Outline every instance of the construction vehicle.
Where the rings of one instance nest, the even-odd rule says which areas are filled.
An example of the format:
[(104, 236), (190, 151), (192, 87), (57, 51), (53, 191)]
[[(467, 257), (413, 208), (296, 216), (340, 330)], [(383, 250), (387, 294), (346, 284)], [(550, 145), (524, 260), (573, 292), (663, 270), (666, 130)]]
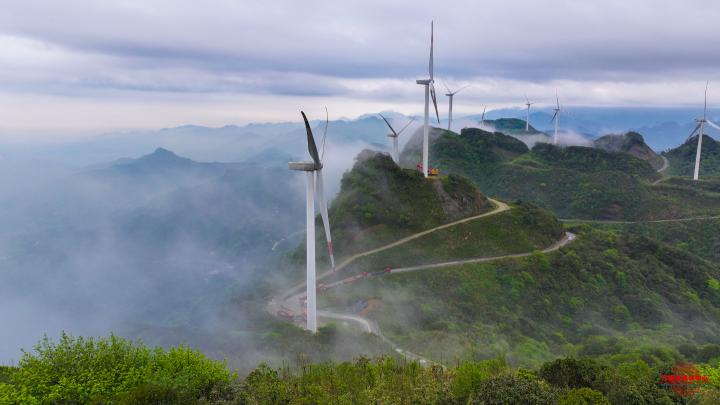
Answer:
[[(428, 176), (438, 176), (439, 174), (439, 169), (427, 169)], [(418, 164), (417, 166), (419, 169), (423, 169), (423, 166)]]
[(323, 284), (318, 284), (320, 285), (316, 286), (316, 291), (318, 292), (326, 290), (326, 286)]
[(284, 310), (280, 310), (278, 311), (277, 312), (277, 316), (284, 319), (292, 322), (293, 320), (294, 322), (294, 315), (292, 312), (282, 311)]
[(384, 274), (392, 272), (390, 271), (392, 270), (388, 267), (384, 270), (383, 270), (376, 272), (372, 273), (371, 276), (381, 275)]

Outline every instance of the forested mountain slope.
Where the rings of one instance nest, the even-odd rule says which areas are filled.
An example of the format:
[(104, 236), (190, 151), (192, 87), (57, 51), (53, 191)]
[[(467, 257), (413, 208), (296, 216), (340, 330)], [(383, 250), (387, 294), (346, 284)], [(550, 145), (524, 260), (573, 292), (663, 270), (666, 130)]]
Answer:
[[(434, 129), (430, 151), (431, 168), (439, 168), (441, 175), (453, 173), (467, 176), (486, 194), (510, 200), (521, 199), (533, 202), (563, 218), (578, 219), (621, 219), (630, 220), (679, 218), (720, 213), (720, 195), (693, 183), (650, 184), (662, 177), (647, 161), (622, 152), (611, 152), (600, 149), (575, 146), (564, 148), (538, 142), (531, 151), (517, 139), (497, 132), (491, 133), (473, 128), (466, 128), (459, 135), (452, 132)], [(420, 140), (413, 139), (407, 144), (400, 158), (403, 167), (412, 167), (422, 152), (416, 148)], [(416, 133), (415, 137), (421, 138), (421, 134)]]
[[(696, 135), (677, 147), (663, 153), (670, 160), (670, 167), (666, 174), (681, 176), (687, 176), (692, 177), (694, 173), (695, 164), (697, 152), (698, 136)], [(703, 177), (708, 176), (720, 176), (720, 142), (704, 134), (703, 138), (700, 165), (699, 176)]]
[(663, 159), (653, 151), (645, 142), (643, 137), (638, 133), (632, 131), (624, 134), (612, 134), (606, 135), (594, 141), (594, 147), (610, 151), (614, 151), (625, 152), (642, 159), (646, 160), (657, 170), (663, 167)]
[(682, 360), (683, 345), (691, 344), (695, 347), (708, 343), (720, 343), (720, 268), (687, 252), (647, 238), (620, 232), (603, 232), (579, 225), (569, 230), (578, 234), (578, 239), (556, 251), (544, 254), (539, 252), (524, 258), (514, 258), (374, 277), (328, 291), (321, 296), (325, 305), (342, 308), (358, 301), (375, 301), (368, 315), (375, 317), (388, 338), (423, 356), (478, 356), (489, 359), (502, 352), (511, 363), (533, 366), (557, 356), (574, 355), (590, 355), (603, 357), (612, 364), (642, 360), (649, 364)]

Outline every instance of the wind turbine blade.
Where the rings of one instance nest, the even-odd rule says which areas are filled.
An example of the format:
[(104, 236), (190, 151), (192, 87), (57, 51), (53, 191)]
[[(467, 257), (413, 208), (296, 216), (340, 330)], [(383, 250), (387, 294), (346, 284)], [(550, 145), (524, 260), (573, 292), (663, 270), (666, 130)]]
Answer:
[(459, 92), (463, 89), (471, 86), (472, 85), (467, 85), (458, 90), (454, 93), (452, 94), (457, 94)]
[(308, 143), (308, 149), (311, 156), (316, 166), (320, 166), (321, 162), (319, 157), (317, 148), (314, 139), (309, 122), (308, 121), (305, 114), (301, 111), (304, 121), (306, 128)]
[(436, 96), (434, 87), (434, 83), (432, 80), (429, 84), (430, 88), (430, 92), (432, 97), (432, 99), (436, 113), (436, 115), (438, 123), (439, 123), (439, 115), (437, 107)]
[(707, 88), (709, 83), (709, 79), (706, 84), (705, 95), (704, 111), (703, 118), (707, 119), (706, 115), (707, 105)]
[(550, 122), (551, 124), (554, 121), (558, 114), (558, 111), (560, 110), (556, 111)]
[(455, 94), (453, 93), (452, 92), (446, 84), (442, 78), (441, 79), (441, 80), (445, 86), (448, 91), (448, 93)]
[(317, 178), (316, 181), (316, 192), (325, 230), (326, 237), (330, 254), (331, 263), (333, 272), (336, 271), (332, 246), (328, 213), (326, 197), (325, 196), (323, 175), (322, 174), (322, 169), (318, 169), (316, 173)]
[(434, 40), (433, 27), (434, 22), (432, 20), (431, 22), (431, 48), (430, 52), (429, 71), (431, 81), (433, 78), (434, 65), (433, 64), (433, 44)]
[(409, 123), (404, 127), (401, 130), (397, 135), (401, 134), (414, 120), (416, 117), (417, 116), (413, 116)]
[(560, 105), (558, 96), (557, 95), (557, 90), (556, 92), (556, 98), (557, 108), (560, 109)]
[(563, 110), (559, 110), (562, 112), (567, 114), (572, 115), (574, 116), (575, 115), (571, 113)]
[(700, 128), (701, 124), (700, 122), (695, 128), (690, 135), (686, 140), (685, 142), (689, 141), (688, 140), (692, 138), (696, 131)]
[(529, 100), (526, 95), (526, 93), (524, 93), (524, 94), (526, 98), (527, 103), (530, 104)]
[(378, 113), (383, 119), (391, 130), (396, 137), (398, 135), (392, 127), (384, 116), (381, 115), (383, 114)]
[(484, 117), (486, 109), (486, 106), (484, 106), (484, 110), (483, 111), (481, 120), (484, 121)]
[(715, 124), (710, 121), (706, 121), (706, 123), (719, 130), (720, 130), (720, 127), (719, 127)]
[(326, 106), (326, 124), (321, 145), (320, 156), (321, 160), (321, 162), (324, 156), (324, 150), (329, 120), (329, 114)]
[(542, 101), (537, 101), (529, 104), (532, 104), (530, 105), (536, 104), (541, 102)]

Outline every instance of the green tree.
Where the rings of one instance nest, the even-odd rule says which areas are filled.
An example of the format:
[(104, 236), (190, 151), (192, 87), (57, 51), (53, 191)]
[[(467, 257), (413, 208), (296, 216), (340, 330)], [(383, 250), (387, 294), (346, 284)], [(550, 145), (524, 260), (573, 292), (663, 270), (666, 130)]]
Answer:
[(168, 352), (159, 347), (151, 351), (139, 341), (134, 342), (111, 334), (109, 338), (76, 338), (63, 332), (58, 343), (53, 343), (47, 336), (34, 347), (32, 352), (23, 350), (23, 355), (19, 363), (19, 370), (10, 376), (10, 384), (0, 384), (0, 404), (86, 404), (99, 399), (109, 399), (147, 383), (171, 388), (181, 394), (204, 395), (216, 385), (228, 384), (236, 378), (238, 374), (230, 374), (225, 369), (226, 364), (209, 359), (198, 351), (193, 351), (181, 345), (178, 349), (172, 348)]

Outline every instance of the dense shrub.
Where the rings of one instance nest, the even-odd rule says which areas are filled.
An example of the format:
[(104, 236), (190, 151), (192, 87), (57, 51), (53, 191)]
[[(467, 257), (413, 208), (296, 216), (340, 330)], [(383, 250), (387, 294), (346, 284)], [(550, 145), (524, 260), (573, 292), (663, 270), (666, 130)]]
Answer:
[(201, 353), (182, 346), (166, 351), (159, 347), (149, 351), (140, 341), (134, 342), (112, 335), (107, 338), (91, 338), (75, 337), (63, 333), (58, 343), (53, 343), (47, 336), (34, 347), (34, 352), (24, 351), (18, 371), (10, 375), (10, 384), (0, 384), (0, 404), (25, 403), (81, 404), (106, 400), (137, 389), (148, 394), (168, 398), (170, 388), (177, 395), (198, 397), (207, 394), (212, 388), (233, 381), (238, 375), (226, 372), (224, 363), (211, 360)]

